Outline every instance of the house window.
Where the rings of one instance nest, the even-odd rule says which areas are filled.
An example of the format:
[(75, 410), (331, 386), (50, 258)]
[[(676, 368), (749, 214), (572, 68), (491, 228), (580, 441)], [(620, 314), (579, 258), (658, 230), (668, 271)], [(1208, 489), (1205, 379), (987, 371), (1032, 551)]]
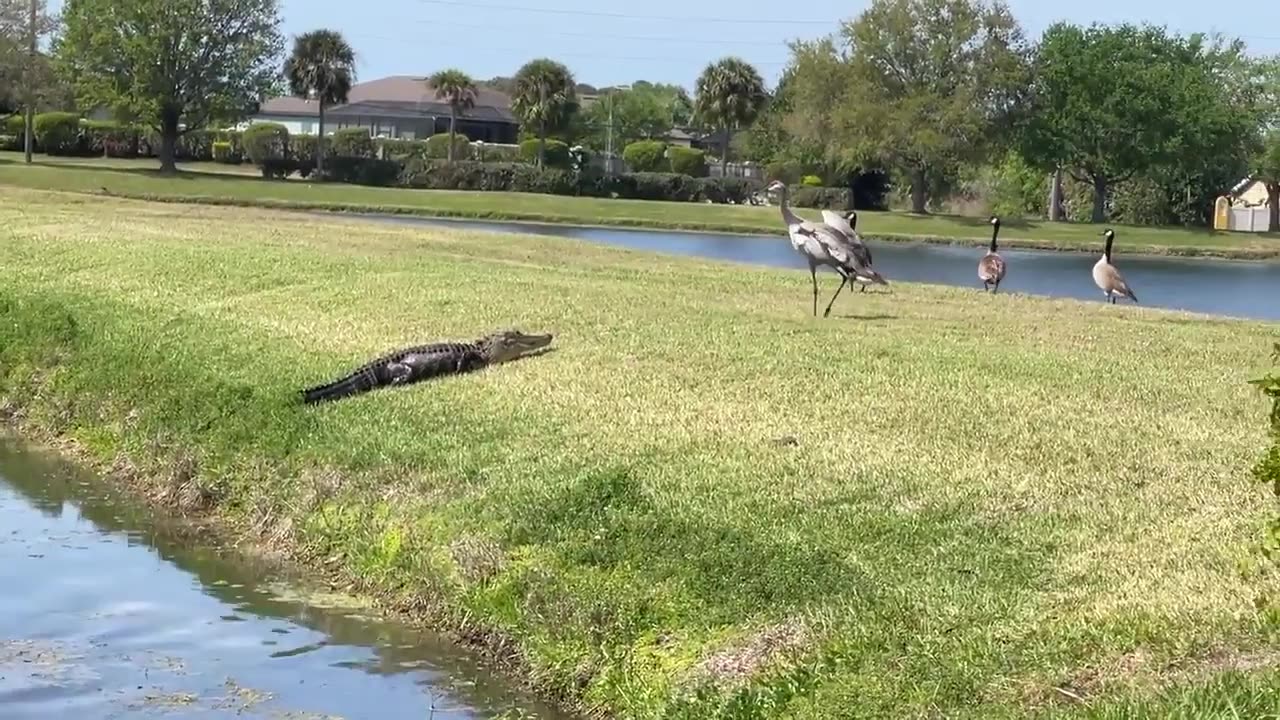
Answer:
[(310, 134), (314, 133), (314, 125), (312, 121), (308, 120), (304, 120), (299, 124), (301, 125), (300, 132), (303, 134)]

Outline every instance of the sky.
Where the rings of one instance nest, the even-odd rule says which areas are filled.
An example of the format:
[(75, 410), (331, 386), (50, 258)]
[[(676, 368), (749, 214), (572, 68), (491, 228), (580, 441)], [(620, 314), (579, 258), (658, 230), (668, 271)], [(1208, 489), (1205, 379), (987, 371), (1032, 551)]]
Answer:
[[(593, 0), (380, 0), (361, 4), (346, 0), (283, 0), (284, 29), (289, 35), (325, 26), (341, 30), (360, 56), (357, 71), (362, 80), (394, 74), (428, 74), (446, 66), (456, 66), (479, 79), (514, 74), (524, 61), (543, 55), (566, 63), (579, 82), (602, 86), (646, 80), (681, 84), (690, 89), (703, 66), (726, 54), (737, 54), (755, 65), (771, 88), (787, 62), (789, 39), (821, 37), (839, 30), (841, 21), (852, 19), (869, 5), (868, 0), (808, 0), (804, 3), (755, 0), (649, 0), (643, 3)], [(1075, 0), (1065, 3), (1042, 0), (1009, 0), (1009, 7), (1032, 40), (1057, 19), (1084, 24), (1092, 22), (1150, 21), (1183, 33), (1219, 31), (1246, 40), (1252, 53), (1280, 53), (1280, 2), (1259, 2), (1224, 6), (1201, 0)]]
[[(280, 0), (285, 37), (320, 28), (339, 29), (356, 50), (358, 80), (370, 80), (394, 74), (426, 75), (446, 67), (457, 67), (478, 79), (514, 74), (525, 61), (544, 55), (566, 64), (579, 82), (605, 86), (645, 80), (680, 84), (690, 89), (703, 67), (721, 56), (735, 54), (754, 64), (771, 88), (788, 60), (788, 40), (815, 38), (837, 32), (842, 21), (852, 19), (869, 5), (869, 0), (808, 0), (804, 3), (755, 0), (649, 0), (644, 3), (588, 0)], [(1077, 23), (1152, 22), (1182, 33), (1217, 31), (1246, 40), (1252, 53), (1280, 54), (1280, 3), (1273, 0), (1221, 6), (1201, 0), (1074, 0), (1066, 3), (1043, 0), (1007, 0), (1029, 39), (1035, 40), (1046, 27), (1059, 19)], [(51, 10), (62, 3), (50, 0)]]

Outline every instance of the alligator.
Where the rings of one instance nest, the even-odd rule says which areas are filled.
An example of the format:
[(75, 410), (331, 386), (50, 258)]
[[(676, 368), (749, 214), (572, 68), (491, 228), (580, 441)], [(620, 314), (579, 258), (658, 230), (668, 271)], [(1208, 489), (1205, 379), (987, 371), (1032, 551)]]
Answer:
[(312, 404), (339, 399), (387, 386), (408, 384), (443, 375), (465, 373), (525, 356), (548, 346), (553, 338), (552, 334), (525, 334), (515, 329), (506, 329), (489, 334), (472, 342), (440, 342), (404, 348), (373, 360), (336, 381), (302, 390), (303, 404)]

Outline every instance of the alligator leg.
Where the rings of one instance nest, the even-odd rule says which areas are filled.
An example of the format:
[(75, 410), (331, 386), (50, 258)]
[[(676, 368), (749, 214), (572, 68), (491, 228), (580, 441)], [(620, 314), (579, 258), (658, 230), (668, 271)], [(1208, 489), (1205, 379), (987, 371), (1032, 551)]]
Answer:
[(390, 377), (389, 384), (401, 384), (409, 380), (413, 373), (413, 368), (405, 362), (393, 362), (386, 365), (386, 370)]

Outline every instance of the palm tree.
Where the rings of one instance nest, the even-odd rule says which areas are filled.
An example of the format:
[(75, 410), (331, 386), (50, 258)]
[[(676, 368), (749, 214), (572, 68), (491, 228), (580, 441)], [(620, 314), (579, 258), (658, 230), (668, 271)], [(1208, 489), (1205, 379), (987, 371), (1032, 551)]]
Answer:
[(428, 82), (434, 89), (436, 99), (447, 102), (450, 107), (449, 144), (447, 155), (447, 161), (452, 162), (454, 158), (455, 132), (457, 113), (473, 108), (479, 91), (471, 76), (457, 69), (447, 69), (436, 73), (429, 78)]
[(314, 97), (319, 102), (319, 124), (316, 151), (316, 163), (317, 175), (323, 170), (324, 144), (325, 136), (324, 113), (325, 107), (347, 102), (349, 92), (356, 78), (355, 63), (355, 52), (338, 31), (321, 29), (296, 36), (291, 56), (285, 60), (283, 72), (293, 95), (304, 98)]
[(757, 117), (766, 99), (766, 94), (763, 79), (754, 67), (740, 58), (729, 56), (707, 65), (698, 79), (696, 87), (695, 114), (699, 123), (714, 128), (723, 133), (723, 142), (721, 162), (722, 176), (727, 170), (730, 140), (733, 131), (750, 125)]
[(547, 133), (565, 126), (578, 108), (574, 77), (565, 65), (549, 59), (540, 58), (530, 61), (520, 68), (515, 77), (515, 86), (512, 102), (512, 109), (526, 125), (536, 125), (539, 139), (538, 166), (543, 166)]

